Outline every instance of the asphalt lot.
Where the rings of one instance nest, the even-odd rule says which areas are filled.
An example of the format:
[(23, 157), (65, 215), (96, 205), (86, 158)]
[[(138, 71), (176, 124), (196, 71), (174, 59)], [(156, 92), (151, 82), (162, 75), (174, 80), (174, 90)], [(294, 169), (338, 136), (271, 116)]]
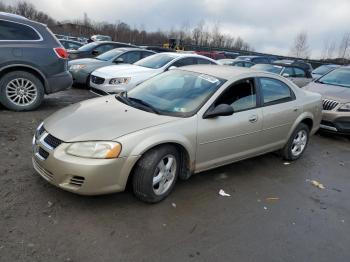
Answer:
[[(91, 93), (81, 89), (72, 89), (48, 97), (40, 108), (35, 112), (16, 113), (0, 109), (0, 261), (169, 261), (309, 261), (350, 261), (350, 140), (344, 137), (324, 135), (314, 136), (303, 158), (288, 165), (275, 154), (270, 154), (223, 167), (194, 176), (190, 180), (177, 183), (173, 193), (163, 202), (153, 205), (145, 204), (135, 199), (130, 192), (96, 197), (84, 197), (65, 192), (50, 185), (36, 174), (31, 165), (31, 140), (36, 126), (46, 117), (56, 110), (72, 103), (91, 97)], [(311, 184), (309, 180), (318, 180), (327, 188), (323, 190)], [(217, 194), (221, 188), (232, 196), (224, 197)]]

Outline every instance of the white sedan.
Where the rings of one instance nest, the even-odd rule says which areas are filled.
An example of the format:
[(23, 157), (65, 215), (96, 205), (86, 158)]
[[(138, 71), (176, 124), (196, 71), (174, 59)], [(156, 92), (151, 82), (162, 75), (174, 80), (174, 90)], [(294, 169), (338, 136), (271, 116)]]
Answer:
[(189, 65), (202, 64), (217, 64), (216, 61), (207, 57), (199, 55), (186, 53), (160, 53), (145, 58), (133, 64), (123, 65), (112, 65), (95, 70), (91, 75), (90, 82), (91, 91), (96, 94), (101, 95), (116, 94), (124, 91), (128, 91), (140, 83), (152, 77), (168, 70), (174, 67), (175, 68)]

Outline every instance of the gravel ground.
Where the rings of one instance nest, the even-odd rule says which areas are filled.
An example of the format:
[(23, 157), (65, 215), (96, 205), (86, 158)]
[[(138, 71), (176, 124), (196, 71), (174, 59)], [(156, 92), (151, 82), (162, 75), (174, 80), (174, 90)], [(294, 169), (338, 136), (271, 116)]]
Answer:
[[(153, 206), (137, 201), (130, 192), (94, 197), (83, 197), (63, 191), (50, 185), (36, 174), (31, 165), (31, 139), (37, 125), (52, 112), (69, 104), (93, 97), (90, 93), (82, 89), (72, 89), (49, 96), (38, 110), (33, 112), (17, 113), (0, 108), (0, 261), (169, 261), (284, 261), (350, 261), (350, 139), (341, 136), (319, 135), (314, 136), (303, 158), (290, 164), (285, 163), (274, 153), (219, 168), (194, 176), (190, 180), (178, 183), (173, 193), (164, 201)], [(320, 181), (326, 188), (322, 190), (312, 184), (311, 180)], [(224, 197), (218, 194), (220, 188), (232, 196)]]

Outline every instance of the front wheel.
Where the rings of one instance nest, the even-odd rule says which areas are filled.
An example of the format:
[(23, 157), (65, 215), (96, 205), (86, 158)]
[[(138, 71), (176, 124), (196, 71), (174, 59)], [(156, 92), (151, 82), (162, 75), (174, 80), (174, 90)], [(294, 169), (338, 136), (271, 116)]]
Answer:
[(155, 203), (165, 199), (171, 192), (176, 182), (180, 168), (180, 160), (179, 153), (175, 146), (167, 145), (152, 149), (145, 154), (137, 163), (133, 173), (133, 190), (136, 197), (144, 202)]
[(294, 131), (288, 141), (284, 148), (282, 150), (282, 154), (283, 158), (287, 160), (292, 161), (296, 160), (300, 158), (304, 152), (308, 144), (309, 140), (309, 135), (310, 131), (307, 125), (300, 123)]

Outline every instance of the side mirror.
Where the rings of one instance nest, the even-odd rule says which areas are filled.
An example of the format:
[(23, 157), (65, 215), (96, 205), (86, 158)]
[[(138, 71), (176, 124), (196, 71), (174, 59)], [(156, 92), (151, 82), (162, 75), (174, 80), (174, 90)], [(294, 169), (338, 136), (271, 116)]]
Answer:
[(92, 55), (99, 55), (101, 53), (97, 50), (93, 50), (92, 53)]
[(234, 112), (233, 107), (227, 104), (220, 104), (213, 108), (209, 109), (204, 115), (203, 118), (205, 119), (214, 118), (220, 116), (228, 116), (233, 114)]
[(282, 76), (284, 77), (288, 77), (291, 76), (287, 73), (283, 73)]
[(124, 63), (124, 59), (122, 58), (118, 58), (113, 62), (118, 64), (119, 63)]
[(171, 66), (167, 69), (170, 70), (177, 69), (177, 67), (175, 66)]

